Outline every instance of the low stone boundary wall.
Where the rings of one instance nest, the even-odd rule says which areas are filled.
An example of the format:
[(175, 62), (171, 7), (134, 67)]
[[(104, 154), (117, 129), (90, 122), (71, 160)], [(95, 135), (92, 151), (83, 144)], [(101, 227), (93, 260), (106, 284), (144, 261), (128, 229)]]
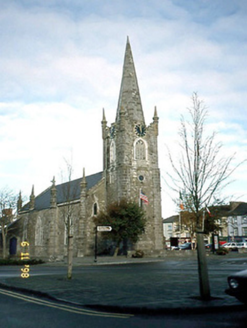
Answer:
[(242, 254), (247, 253), (247, 249), (243, 248), (239, 248), (238, 251), (238, 253)]
[(195, 250), (166, 250), (168, 251), (164, 251), (164, 255), (165, 257), (168, 256), (166, 257), (172, 256), (172, 257), (176, 256), (181, 257), (181, 256), (188, 257), (193, 257), (197, 256), (197, 251)]

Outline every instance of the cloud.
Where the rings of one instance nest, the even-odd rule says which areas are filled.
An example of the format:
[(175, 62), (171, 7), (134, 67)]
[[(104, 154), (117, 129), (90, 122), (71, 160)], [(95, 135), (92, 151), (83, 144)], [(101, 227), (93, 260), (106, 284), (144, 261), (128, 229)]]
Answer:
[[(163, 2), (156, 0), (151, 2), (147, 0), (128, 2), (124, 1), (82, 1), (54, 0), (29, 2), (31, 1), (18, 1), (4, 2), (0, 15), (0, 41), (2, 45), (0, 57), (0, 114), (1, 180), (7, 184), (30, 191), (32, 183), (37, 185), (37, 192), (47, 187), (53, 175), (58, 175), (63, 162), (63, 157), (70, 156), (72, 148), (76, 177), (80, 176), (84, 165), (88, 174), (102, 170), (102, 150), (101, 129), (102, 107), (106, 108), (106, 117), (109, 124), (115, 120), (116, 109), (118, 98), (126, 37), (129, 35), (134, 57), (145, 116), (147, 124), (151, 123), (155, 104), (160, 118), (160, 165), (162, 173), (167, 165), (164, 153), (164, 143), (176, 144), (180, 115), (186, 112), (193, 91), (197, 91), (200, 97), (204, 99), (209, 111), (209, 127), (217, 129), (228, 150), (236, 150), (243, 158), (246, 154), (246, 70), (245, 66), (247, 29), (246, 28), (246, 1), (235, 2), (222, 0), (215, 2), (202, 1), (198, 2), (177, 0)], [(164, 199), (163, 213), (169, 213), (170, 200)], [(243, 174), (242, 185), (246, 185)]]

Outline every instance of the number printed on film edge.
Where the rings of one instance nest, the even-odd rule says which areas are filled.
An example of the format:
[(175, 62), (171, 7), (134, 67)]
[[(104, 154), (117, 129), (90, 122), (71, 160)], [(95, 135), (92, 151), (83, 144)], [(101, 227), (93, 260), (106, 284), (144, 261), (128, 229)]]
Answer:
[[(21, 277), (24, 278), (29, 278), (30, 276), (29, 272), (30, 270), (30, 266), (28, 265), (24, 265), (24, 268), (21, 268)], [(26, 252), (21, 252), (21, 260), (26, 260), (30, 259), (29, 252), (25, 251)], [(26, 241), (22, 241), (24, 242), (21, 242), (21, 246), (24, 247), (28, 247), (29, 245), (30, 244)]]

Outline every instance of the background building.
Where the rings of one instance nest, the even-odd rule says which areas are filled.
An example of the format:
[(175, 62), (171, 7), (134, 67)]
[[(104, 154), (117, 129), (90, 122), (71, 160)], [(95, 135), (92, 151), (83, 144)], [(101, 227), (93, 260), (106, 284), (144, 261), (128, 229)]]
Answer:
[[(220, 241), (224, 242), (233, 241), (239, 242), (243, 241), (247, 241), (247, 203), (243, 202), (231, 202), (227, 205), (217, 206), (210, 208), (212, 215), (212, 219), (214, 219), (214, 214), (212, 213), (217, 213), (217, 216), (215, 216), (215, 220), (218, 227), (214, 232), (219, 234)], [(166, 243), (169, 245), (170, 239), (171, 237), (175, 237), (179, 238), (181, 242), (189, 240), (190, 242), (190, 235), (189, 230), (186, 226), (183, 221), (183, 215), (175, 215), (170, 217), (163, 220), (163, 231)], [(212, 232), (205, 235), (205, 241), (211, 243)]]

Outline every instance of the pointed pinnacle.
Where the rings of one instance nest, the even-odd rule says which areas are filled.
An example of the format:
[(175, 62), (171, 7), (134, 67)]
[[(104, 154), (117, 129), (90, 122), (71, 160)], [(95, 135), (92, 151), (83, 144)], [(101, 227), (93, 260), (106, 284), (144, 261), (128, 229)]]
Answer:
[(154, 118), (158, 118), (157, 111), (157, 109), (155, 105), (154, 112)]
[(85, 170), (85, 166), (83, 169), (83, 177), (82, 182), (85, 183), (86, 183), (86, 179)]
[(55, 181), (56, 183), (55, 178), (55, 176), (53, 176), (53, 178), (51, 182), (52, 182), (52, 186), (55, 186)]
[(85, 189), (87, 185), (85, 173), (85, 168), (83, 168), (83, 177), (81, 181), (81, 186), (82, 190), (84, 187)]
[(104, 107), (103, 109), (103, 115), (102, 122), (106, 122), (105, 111)]

